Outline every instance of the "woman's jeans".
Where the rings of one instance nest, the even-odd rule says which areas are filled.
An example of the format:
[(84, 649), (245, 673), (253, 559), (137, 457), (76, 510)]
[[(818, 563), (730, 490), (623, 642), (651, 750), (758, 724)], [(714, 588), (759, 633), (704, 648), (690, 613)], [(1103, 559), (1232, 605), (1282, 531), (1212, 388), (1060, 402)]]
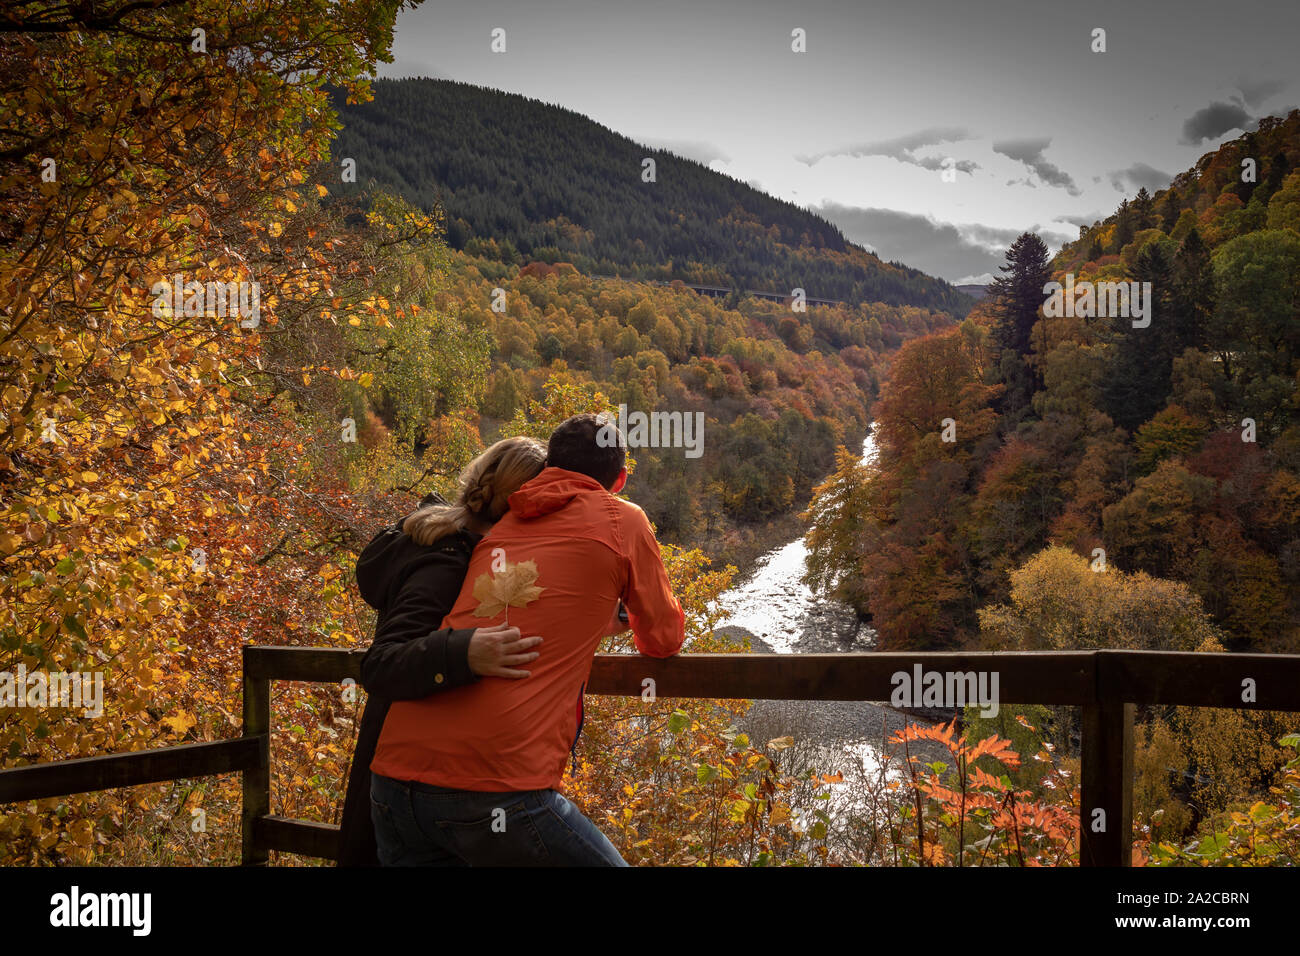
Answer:
[(371, 773), (371, 809), (381, 865), (392, 866), (628, 866), (613, 845), (571, 802), (553, 789), (513, 792), (479, 792), (447, 789), (416, 782), (399, 781)]

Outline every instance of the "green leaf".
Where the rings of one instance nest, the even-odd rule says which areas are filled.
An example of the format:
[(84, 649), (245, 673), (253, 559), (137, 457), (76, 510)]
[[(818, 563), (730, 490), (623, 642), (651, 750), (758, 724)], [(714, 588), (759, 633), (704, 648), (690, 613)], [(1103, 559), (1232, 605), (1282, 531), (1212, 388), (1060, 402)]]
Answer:
[(683, 710), (675, 710), (669, 719), (667, 727), (669, 732), (675, 734), (679, 733), (689, 725), (689, 716)]
[(75, 570), (76, 564), (71, 556), (66, 556), (55, 565), (55, 572), (61, 575), (66, 575), (70, 574)]

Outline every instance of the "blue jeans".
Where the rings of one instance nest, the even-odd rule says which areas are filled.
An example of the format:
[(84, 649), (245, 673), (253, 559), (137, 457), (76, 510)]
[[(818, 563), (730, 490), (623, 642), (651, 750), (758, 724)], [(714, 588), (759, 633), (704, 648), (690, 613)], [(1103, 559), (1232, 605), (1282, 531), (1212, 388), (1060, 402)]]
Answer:
[(371, 809), (380, 863), (385, 866), (628, 866), (610, 841), (562, 795), (550, 789), (515, 792), (481, 792), (447, 789), (416, 782), (404, 782), (371, 773)]

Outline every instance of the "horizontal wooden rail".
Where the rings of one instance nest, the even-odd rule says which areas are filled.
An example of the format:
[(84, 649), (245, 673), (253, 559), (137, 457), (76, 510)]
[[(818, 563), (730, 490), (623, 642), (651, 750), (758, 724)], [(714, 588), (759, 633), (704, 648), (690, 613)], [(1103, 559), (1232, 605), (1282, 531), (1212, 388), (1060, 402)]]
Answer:
[(587, 687), (588, 694), (640, 696), (645, 678), (653, 679), (656, 696), (664, 697), (799, 700), (888, 701), (896, 686), (892, 676), (901, 671), (911, 676), (919, 663), (923, 671), (998, 672), (1000, 703), (1080, 704), (1093, 700), (1095, 655), (1087, 652), (990, 652), (986, 653), (878, 653), (782, 655), (770, 654), (690, 654), (660, 660), (636, 655), (597, 655)]
[(312, 822), (265, 814), (253, 823), (256, 844), (264, 850), (275, 850), (318, 858), (336, 860), (340, 854), (340, 828), (336, 825)]
[(1144, 705), (1169, 704), (1187, 706), (1287, 711), (1300, 711), (1300, 655), (1283, 655), (1244, 653), (1152, 652), (1121, 650), (1105, 650), (1096, 652), (1107, 668), (1098, 696)]
[[(1099, 650), (1095, 651), (1044, 651), (803, 654), (686, 654), (660, 660), (634, 654), (596, 654), (586, 691), (591, 694), (641, 696), (645, 678), (654, 679), (656, 696), (734, 699), (888, 701), (893, 690), (892, 676), (920, 664), (924, 671), (997, 671), (1000, 703), (1081, 705), (1104, 698), (1143, 705), (1161, 704), (1288, 711), (1300, 711), (1300, 655)], [(249, 645), (245, 655), (245, 678), (331, 682), (359, 680), (361, 652), (344, 649)], [(1245, 699), (1246, 680), (1252, 681), (1254, 700)]]
[(0, 772), (0, 804), (17, 802), (225, 773), (248, 771), (257, 767), (261, 758), (259, 740), (242, 736), (236, 739), (188, 744), (124, 753), (81, 758), (9, 769)]

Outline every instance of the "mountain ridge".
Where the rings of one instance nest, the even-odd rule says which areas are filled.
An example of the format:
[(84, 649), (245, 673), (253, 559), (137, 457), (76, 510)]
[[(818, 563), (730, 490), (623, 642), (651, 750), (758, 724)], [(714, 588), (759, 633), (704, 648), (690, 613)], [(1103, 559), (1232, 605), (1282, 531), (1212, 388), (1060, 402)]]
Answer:
[[(569, 108), (449, 79), (374, 80), (372, 101), (348, 106), (340, 91), (332, 91), (341, 124), (332, 152), (335, 163), (345, 157), (357, 158), (359, 180), (388, 187), (426, 210), (440, 204), (445, 213), (449, 246), (508, 263), (571, 261), (581, 272), (785, 293), (801, 287), (809, 298), (919, 306), (944, 310), (959, 318), (971, 308), (971, 300), (946, 281), (882, 259), (847, 240), (836, 226), (816, 214), (666, 149), (647, 146)], [(654, 160), (654, 182), (643, 181), (646, 160)]]

